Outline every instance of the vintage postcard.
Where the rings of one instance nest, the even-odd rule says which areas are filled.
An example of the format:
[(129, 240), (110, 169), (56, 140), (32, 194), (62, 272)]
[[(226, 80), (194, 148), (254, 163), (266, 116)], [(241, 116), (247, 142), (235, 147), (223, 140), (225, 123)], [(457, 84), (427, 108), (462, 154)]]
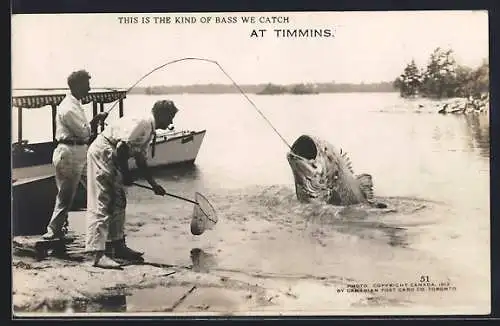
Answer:
[(12, 15), (12, 232), (13, 312), (16, 316), (161, 315), (209, 316), (214, 315), (348, 315), (486, 315), (491, 311), (489, 160), (489, 43), (487, 11), (362, 11), (356, 12), (303, 12), (74, 14)]

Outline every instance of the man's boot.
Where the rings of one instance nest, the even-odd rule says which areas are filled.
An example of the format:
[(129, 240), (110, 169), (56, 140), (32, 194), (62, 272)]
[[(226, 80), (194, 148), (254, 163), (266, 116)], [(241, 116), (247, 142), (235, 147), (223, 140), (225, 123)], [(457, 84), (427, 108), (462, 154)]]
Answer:
[(105, 249), (104, 254), (108, 256), (108, 257), (114, 257), (114, 243), (110, 241), (107, 241), (105, 244)]
[(105, 253), (101, 251), (98, 251), (94, 253), (94, 257), (93, 266), (108, 269), (122, 269), (119, 263), (108, 257)]
[(44, 234), (42, 236), (43, 239), (46, 240), (54, 240), (63, 239), (65, 238), (65, 234), (63, 231), (55, 232), (52, 229), (48, 228), (48, 231)]
[(63, 225), (59, 231), (54, 231), (52, 227), (47, 227), (47, 232), (41, 236), (45, 240), (57, 240), (55, 239), (63, 240), (66, 236), (68, 232), (68, 228), (69, 224), (68, 220), (66, 219)]
[(121, 259), (128, 260), (132, 261), (143, 260), (142, 255), (145, 253), (137, 251), (136, 251), (126, 246), (125, 238), (124, 238), (120, 240), (116, 240), (110, 243), (110, 249), (112, 252), (112, 256), (110, 257)]

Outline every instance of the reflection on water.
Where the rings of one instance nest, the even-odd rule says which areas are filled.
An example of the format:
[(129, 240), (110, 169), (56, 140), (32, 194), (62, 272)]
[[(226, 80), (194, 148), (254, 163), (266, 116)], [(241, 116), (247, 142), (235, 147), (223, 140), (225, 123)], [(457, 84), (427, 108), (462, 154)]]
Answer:
[[(335, 226), (338, 231), (353, 234), (362, 234), (377, 231), (382, 232), (387, 242), (391, 246), (396, 246), (405, 247), (408, 245), (408, 241), (406, 232), (406, 228), (398, 226), (392, 226), (380, 221), (375, 221), (363, 218), (354, 218), (360, 212), (364, 212), (368, 218), (368, 214), (366, 211), (360, 210), (351, 207), (347, 207), (338, 213), (343, 218), (336, 220), (332, 220), (330, 223)], [(396, 211), (396, 209), (390, 209), (387, 211)]]
[[(161, 166), (151, 167), (152, 172), (154, 173), (155, 177), (159, 178), (165, 181), (174, 181), (191, 182), (202, 178), (202, 172), (197, 165), (187, 164), (180, 164), (175, 166), (171, 166), (167, 169)], [(137, 169), (133, 171), (136, 177), (140, 177), (140, 173)]]
[(170, 167), (169, 169), (165, 169), (161, 167), (156, 167), (152, 168), (156, 176), (160, 177), (166, 180), (175, 180), (182, 179), (188, 181), (199, 179), (202, 173), (199, 168), (195, 165), (180, 165), (178, 166)]
[(200, 272), (204, 273), (209, 272), (210, 269), (216, 267), (215, 255), (210, 254), (199, 248), (195, 248), (190, 251), (190, 256), (193, 266), (192, 265), (192, 270), (196, 272)]
[[(45, 303), (35, 310), (35, 311), (47, 313), (62, 314), (85, 313), (107, 313), (127, 312), (126, 294), (114, 294), (112, 295), (103, 295), (99, 297), (91, 299), (79, 299), (72, 301), (55, 300)], [(21, 313), (26, 311), (20, 310), (15, 311)]]
[(490, 142), (489, 119), (489, 115), (477, 113), (479, 114), (475, 114), (465, 115), (464, 118), (466, 126), (465, 130), (471, 141), (468, 144), (471, 149), (478, 149), (481, 156), (485, 158), (489, 158), (490, 154)]
[(74, 305), (73, 309), (77, 312), (88, 312), (86, 313), (95, 312), (126, 312), (126, 295), (113, 295), (111, 296), (104, 296), (97, 299), (92, 300), (79, 305)]

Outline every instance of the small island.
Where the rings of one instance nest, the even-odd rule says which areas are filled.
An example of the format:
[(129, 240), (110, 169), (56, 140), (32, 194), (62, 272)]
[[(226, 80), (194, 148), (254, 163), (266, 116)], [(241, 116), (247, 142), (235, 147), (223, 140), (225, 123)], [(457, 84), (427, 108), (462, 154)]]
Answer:
[(305, 84), (300, 84), (292, 85), (287, 87), (273, 84), (269, 82), (262, 91), (255, 93), (258, 95), (265, 95), (288, 94), (293, 94), (297, 95), (308, 94), (317, 94), (319, 93), (316, 89), (315, 85)]

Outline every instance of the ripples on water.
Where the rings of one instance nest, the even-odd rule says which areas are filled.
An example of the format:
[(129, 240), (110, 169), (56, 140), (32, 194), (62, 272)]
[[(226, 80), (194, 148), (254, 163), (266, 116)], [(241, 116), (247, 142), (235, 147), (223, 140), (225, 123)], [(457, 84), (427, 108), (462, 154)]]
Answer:
[(338, 243), (345, 240), (351, 243), (362, 241), (367, 241), (389, 246), (405, 248), (413, 246), (422, 227), (426, 228), (441, 221), (445, 213), (449, 219), (454, 212), (445, 204), (433, 201), (406, 197), (380, 197), (376, 199), (389, 205), (386, 209), (377, 209), (364, 204), (353, 205), (348, 207), (336, 206), (319, 203), (310, 203), (306, 204), (298, 202), (293, 188), (285, 186), (249, 187), (238, 191), (233, 190), (225, 194), (219, 193), (209, 193), (222, 221), (239, 223), (247, 221), (265, 221), (278, 225), (282, 228), (302, 232), (302, 236), (310, 237), (324, 247), (326, 239)]

